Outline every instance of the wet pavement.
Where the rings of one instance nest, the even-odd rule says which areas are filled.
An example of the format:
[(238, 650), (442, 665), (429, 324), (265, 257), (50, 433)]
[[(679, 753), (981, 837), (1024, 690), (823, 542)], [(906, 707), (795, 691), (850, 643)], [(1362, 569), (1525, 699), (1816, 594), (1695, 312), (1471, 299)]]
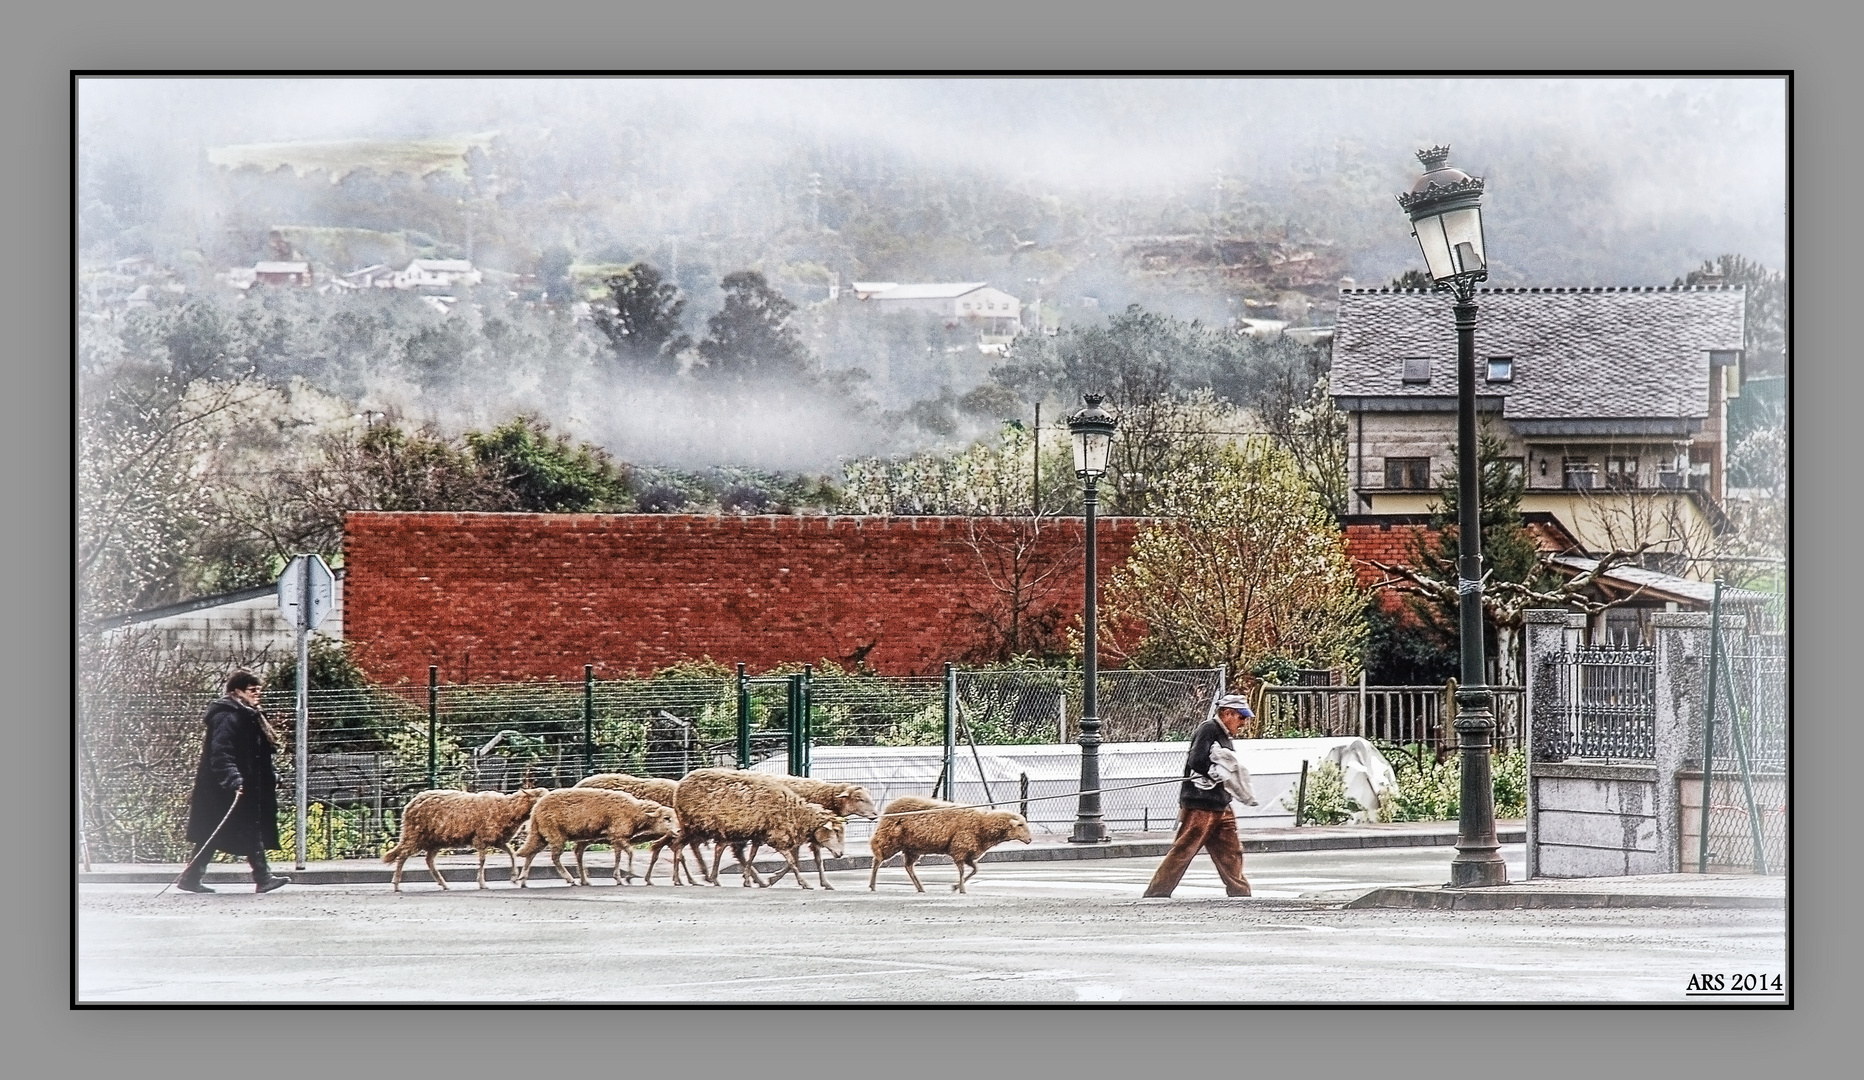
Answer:
[[(546, 869), (523, 891), (504, 884), (445, 892), (413, 874), (399, 897), (380, 884), (294, 886), (260, 897), (236, 886), (206, 897), (141, 885), (83, 885), (78, 894), (78, 993), (80, 1002), (187, 1001), (987, 1001), (1242, 1000), (1308, 1002), (1383, 1001), (1716, 1001), (1687, 996), (1690, 975), (1709, 970), (1785, 975), (1785, 913), (1777, 910), (1342, 910), (1343, 900), (1377, 886), (1443, 882), (1453, 850), (1425, 849), (1251, 854), (1246, 862), (1257, 896), (1230, 901), (1201, 856), (1172, 900), (1137, 898), (1157, 861), (1150, 858), (984, 865), (965, 896), (950, 892), (951, 866), (922, 868), (928, 893), (915, 893), (898, 866), (882, 868), (880, 892), (868, 893), (862, 870), (830, 873), (836, 891), (726, 887), (565, 886)], [(1522, 849), (1510, 844), (1503, 852), (1518, 876)]]

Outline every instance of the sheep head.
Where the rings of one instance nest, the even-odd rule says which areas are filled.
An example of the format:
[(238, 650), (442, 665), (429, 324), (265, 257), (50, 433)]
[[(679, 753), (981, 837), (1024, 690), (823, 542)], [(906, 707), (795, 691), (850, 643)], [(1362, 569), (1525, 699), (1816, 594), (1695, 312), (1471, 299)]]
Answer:
[(1032, 835), (1027, 821), (1022, 815), (1002, 810), (992, 815), (1003, 830), (1005, 840), (1015, 840), (1032, 844)]
[(841, 857), (844, 851), (846, 818), (824, 811), (823, 818), (811, 835), (815, 843), (835, 857)]
[(864, 786), (850, 785), (837, 791), (835, 801), (840, 812), (845, 817), (859, 817), (872, 820), (878, 817), (878, 809), (870, 792)]
[(650, 801), (645, 804), (650, 808), (650, 813), (632, 839), (639, 841), (679, 836), (679, 826), (675, 811), (671, 808)]

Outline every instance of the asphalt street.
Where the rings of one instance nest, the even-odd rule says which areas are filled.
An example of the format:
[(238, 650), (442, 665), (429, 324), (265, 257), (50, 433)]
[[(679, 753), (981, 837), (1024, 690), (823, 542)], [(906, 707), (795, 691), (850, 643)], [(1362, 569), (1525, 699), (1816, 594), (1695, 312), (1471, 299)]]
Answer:
[[(78, 895), (78, 999), (82, 1002), (290, 1001), (1026, 1001), (1684, 1001), (1712, 1005), (1727, 1000), (1685, 997), (1690, 976), (1703, 970), (1785, 975), (1784, 913), (1777, 911), (1639, 909), (1464, 912), (1338, 909), (1338, 901), (1379, 884), (1442, 882), (1453, 850), (1428, 849), (1260, 854), (1246, 860), (1256, 897), (1230, 901), (1201, 856), (1172, 900), (1139, 900), (1155, 859), (984, 864), (966, 896), (950, 892), (951, 866), (921, 868), (928, 893), (915, 893), (898, 865), (882, 869), (879, 894), (867, 892), (865, 871), (831, 873), (835, 891), (801, 890), (788, 881), (770, 890), (719, 887), (565, 886), (545, 868), (529, 889), (440, 889), (414, 873), (399, 897), (380, 885), (291, 887), (261, 897), (234, 887), (213, 895), (157, 894), (158, 885), (85, 885)], [(1503, 849), (1518, 877), (1521, 847)]]

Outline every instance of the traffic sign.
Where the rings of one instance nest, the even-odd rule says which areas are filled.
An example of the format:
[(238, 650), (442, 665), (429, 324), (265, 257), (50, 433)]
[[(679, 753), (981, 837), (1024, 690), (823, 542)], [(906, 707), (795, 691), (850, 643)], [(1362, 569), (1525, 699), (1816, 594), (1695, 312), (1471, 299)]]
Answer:
[(294, 556), (277, 581), (279, 609), (292, 629), (314, 630), (329, 613), (334, 605), (334, 574), (318, 554)]

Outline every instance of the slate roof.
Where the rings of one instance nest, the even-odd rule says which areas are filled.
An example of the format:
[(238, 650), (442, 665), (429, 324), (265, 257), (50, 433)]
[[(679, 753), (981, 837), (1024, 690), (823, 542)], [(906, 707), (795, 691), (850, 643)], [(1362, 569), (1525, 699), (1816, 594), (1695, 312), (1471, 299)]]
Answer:
[[(1709, 352), (1742, 349), (1745, 295), (1739, 286), (1478, 289), (1477, 361), (1492, 356), (1513, 356), (1513, 382), (1487, 383), (1478, 371), (1478, 396), (1504, 398), (1503, 415), (1510, 420), (1650, 419), (1706, 418), (1708, 411)], [(1334, 398), (1379, 398), (1388, 408), (1445, 398), (1454, 410), (1456, 337), (1449, 295), (1422, 290), (1342, 289), (1333, 348), (1331, 387)], [(1404, 358), (1429, 357), (1431, 378), (1428, 384), (1402, 382)]]
[[(1686, 601), (1708, 606), (1714, 600), (1714, 584), (1680, 577), (1637, 566), (1619, 565), (1600, 576), (1622, 586), (1644, 589), (1645, 595), (1656, 599)], [(1562, 555), (1550, 559), (1554, 567), (1578, 574), (1594, 570), (1599, 564), (1598, 560), (1575, 556)], [(1770, 594), (1732, 587), (1723, 587), (1723, 602), (1746, 604), (1765, 602), (1773, 599)]]

